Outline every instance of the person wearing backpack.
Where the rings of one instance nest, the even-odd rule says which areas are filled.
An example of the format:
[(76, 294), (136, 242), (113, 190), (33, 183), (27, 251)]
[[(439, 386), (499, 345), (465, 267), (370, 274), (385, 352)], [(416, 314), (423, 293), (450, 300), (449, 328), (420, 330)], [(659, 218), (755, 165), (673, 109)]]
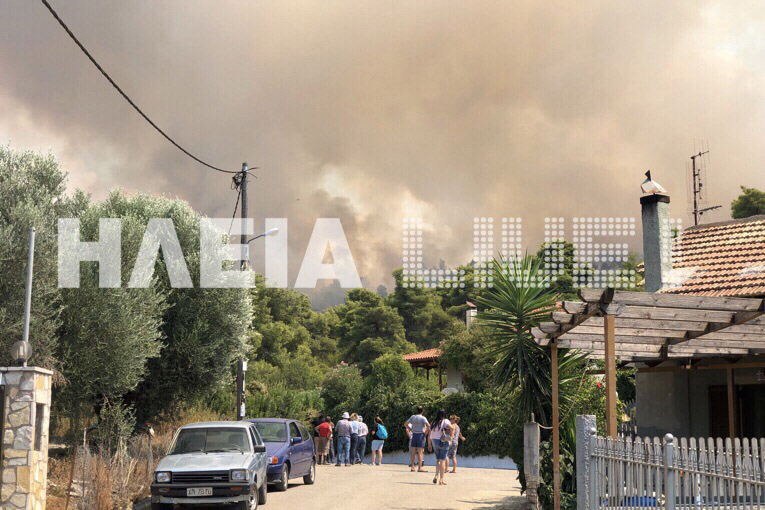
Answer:
[[(388, 431), (380, 417), (379, 416), (375, 418), (375, 422), (373, 426), (372, 435), (373, 439), (372, 444), (372, 458), (371, 465), (381, 465), (383, 456), (383, 446), (385, 441), (388, 437)], [(379, 453), (379, 461), (376, 462), (376, 458)]]

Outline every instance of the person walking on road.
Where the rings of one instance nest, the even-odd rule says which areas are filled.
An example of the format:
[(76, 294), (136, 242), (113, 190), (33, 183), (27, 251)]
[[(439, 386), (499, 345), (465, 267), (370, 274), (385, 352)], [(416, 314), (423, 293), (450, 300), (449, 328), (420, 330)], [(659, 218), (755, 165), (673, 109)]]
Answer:
[(446, 417), (445, 410), (442, 409), (437, 412), (436, 418), (430, 426), (430, 432), (428, 440), (429, 447), (429, 451), (434, 451), (436, 458), (436, 473), (433, 482), (434, 484), (445, 485), (444, 477), (447, 467), (447, 455), (452, 439), (452, 424)]
[(357, 459), (356, 464), (362, 464), (365, 453), (367, 443), (367, 439), (369, 431), (367, 424), (363, 420), (363, 416), (360, 415), (358, 418), (359, 426), (359, 430), (357, 442), (357, 448), (356, 455)]
[(350, 464), (352, 465), (356, 464), (356, 459), (358, 440), (359, 427), (358, 414), (353, 412), (350, 417), (351, 432), (350, 447)]
[(449, 460), (451, 460), (453, 467), (450, 473), (456, 473), (457, 467), (457, 452), (459, 444), (459, 441), (466, 441), (465, 437), (461, 433), (461, 429), (459, 425), (461, 417), (453, 415), (449, 418), (452, 423), (452, 441), (447, 454), (447, 471), (448, 469)]
[(415, 472), (415, 459), (417, 458), (419, 462), (417, 471), (422, 472), (426, 472), (423, 468), (424, 458), (424, 453), (426, 438), (430, 430), (430, 425), (427, 419), (423, 414), (424, 410), (422, 406), (419, 406), (416, 411), (416, 414), (412, 415), (406, 423), (405, 427), (407, 434), (411, 436), (411, 471)]
[(324, 464), (329, 452), (329, 442), (332, 432), (330, 424), (330, 418), (326, 417), (322, 423), (315, 427), (316, 436), (315, 439), (317, 439), (315, 452), (316, 453), (319, 466)]
[(328, 442), (329, 444), (328, 454), (326, 464), (332, 464), (335, 462), (336, 452), (334, 441), (335, 436), (334, 431), (335, 425), (330, 416), (327, 416), (327, 420), (330, 426), (330, 437)]
[(338, 437), (337, 454), (337, 461), (336, 466), (340, 467), (341, 465), (350, 466), (351, 429), (351, 424), (348, 412), (342, 414), (342, 419), (336, 424), (335, 431)]
[(311, 425), (315, 433), (313, 440), (314, 446), (314, 450), (318, 457), (320, 448), (322, 442), (321, 438), (318, 433), (317, 427), (322, 424), (325, 420), (324, 414), (319, 414), (317, 418), (316, 418), (311, 421)]
[[(382, 450), (383, 450), (384, 443), (388, 436), (387, 429), (379, 416), (378, 415), (370, 429), (370, 434), (372, 438), (372, 458), (371, 465), (382, 465), (383, 454)], [(379, 461), (376, 462), (376, 458), (379, 453)]]

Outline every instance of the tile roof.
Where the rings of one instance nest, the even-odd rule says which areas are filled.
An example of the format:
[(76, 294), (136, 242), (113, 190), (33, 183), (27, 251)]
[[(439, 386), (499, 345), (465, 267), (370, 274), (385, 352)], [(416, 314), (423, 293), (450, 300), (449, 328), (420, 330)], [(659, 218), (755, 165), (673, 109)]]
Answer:
[(735, 296), (742, 297), (765, 296), (765, 215), (736, 220), (696, 226), (686, 229), (675, 241), (673, 248), (673, 268), (669, 278), (669, 286), (659, 292), (665, 293), (707, 296)]
[(423, 361), (436, 360), (440, 357), (442, 353), (441, 349), (436, 348), (430, 349), (413, 353), (407, 354), (403, 356), (404, 360), (409, 361)]

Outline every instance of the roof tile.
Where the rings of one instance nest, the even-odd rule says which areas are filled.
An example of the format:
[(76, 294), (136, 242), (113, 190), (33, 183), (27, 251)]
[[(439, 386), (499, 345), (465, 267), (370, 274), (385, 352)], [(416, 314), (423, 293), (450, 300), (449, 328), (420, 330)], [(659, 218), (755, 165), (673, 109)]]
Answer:
[(669, 286), (659, 292), (677, 294), (688, 294), (704, 296), (727, 296), (748, 297), (765, 295), (765, 216), (756, 216), (749, 218), (688, 228), (675, 240), (673, 248), (673, 267)]

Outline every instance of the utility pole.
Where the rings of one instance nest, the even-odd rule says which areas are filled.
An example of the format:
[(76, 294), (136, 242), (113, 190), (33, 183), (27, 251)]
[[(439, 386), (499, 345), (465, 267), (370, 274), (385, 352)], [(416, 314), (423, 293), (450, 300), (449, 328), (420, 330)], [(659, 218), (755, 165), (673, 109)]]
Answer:
[[(241, 214), (242, 224), (241, 237), (242, 251), (241, 272), (246, 270), (249, 257), (249, 246), (246, 229), (247, 211), (247, 194), (248, 172), (248, 166), (247, 162), (243, 162), (240, 182), (241, 190)], [(245, 373), (247, 369), (247, 363), (241, 356), (237, 363), (237, 379), (236, 383), (237, 387), (236, 420), (240, 421), (244, 419), (246, 414), (245, 403)]]
[(245, 225), (246, 225), (247, 213), (247, 195), (248, 173), (248, 166), (247, 162), (242, 163), (241, 182), (241, 216), (242, 220), (241, 243), (243, 246), (243, 251), (241, 265), (241, 270), (245, 271), (249, 257), (249, 247)]

